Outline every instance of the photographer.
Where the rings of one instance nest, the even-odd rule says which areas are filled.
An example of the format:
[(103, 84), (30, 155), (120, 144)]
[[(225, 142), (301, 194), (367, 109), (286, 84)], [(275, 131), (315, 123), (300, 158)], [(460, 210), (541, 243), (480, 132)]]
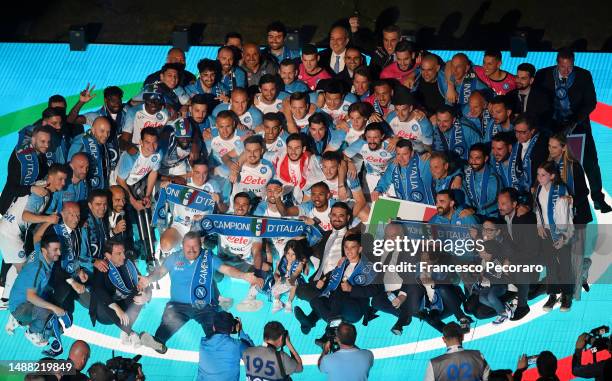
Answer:
[[(559, 379), (556, 375), (558, 364), (557, 359), (551, 351), (543, 351), (536, 357), (536, 365), (539, 378), (535, 381), (559, 381)], [(527, 355), (522, 355), (519, 359), (517, 366), (517, 369), (514, 374), (514, 381), (521, 381), (523, 374), (527, 369), (529, 365)]]
[[(582, 365), (581, 363), (583, 351), (585, 348), (589, 339), (594, 339), (593, 334), (582, 333), (577, 339), (574, 354), (572, 358), (572, 372), (575, 376), (583, 378), (593, 378), (597, 381), (609, 380), (612, 364), (612, 358), (608, 358), (607, 360), (599, 362), (595, 361), (591, 364)], [(612, 341), (608, 336), (607, 341), (607, 350), (612, 352)], [(596, 337), (595, 340), (599, 340)]]
[[(338, 325), (334, 341), (328, 341), (325, 345), (322, 353), (318, 361), (319, 370), (327, 375), (327, 381), (341, 380), (345, 381), (360, 380), (366, 380), (373, 365), (374, 357), (372, 352), (368, 350), (358, 348), (355, 344), (357, 334), (355, 326), (349, 323), (342, 322)], [(338, 344), (338, 350), (330, 354), (334, 343)]]
[[(200, 354), (197, 380), (222, 380), (226, 381), (234, 380), (238, 380), (240, 375), (240, 360), (245, 350), (250, 347), (255, 346), (250, 337), (242, 330), (242, 325), (241, 321), (228, 312), (222, 311), (214, 315), (213, 324), (213, 335), (209, 337), (203, 337), (200, 346)], [(231, 333), (238, 333), (238, 339), (230, 337)]]
[[(289, 337), (289, 334), (281, 323), (276, 321), (271, 321), (266, 324), (264, 328), (264, 345), (246, 349), (242, 355), (242, 359), (246, 368), (246, 379), (277, 380), (289, 380), (291, 374), (302, 372), (303, 368), (302, 364), (302, 360), (293, 345)], [(286, 345), (290, 352), (291, 357), (286, 354), (282, 349)]]

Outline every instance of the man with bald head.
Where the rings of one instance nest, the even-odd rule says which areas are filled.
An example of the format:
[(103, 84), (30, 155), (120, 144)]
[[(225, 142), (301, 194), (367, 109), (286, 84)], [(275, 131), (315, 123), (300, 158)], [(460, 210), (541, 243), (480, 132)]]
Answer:
[(114, 239), (123, 243), (126, 251), (126, 256), (130, 259), (134, 259), (134, 237), (132, 224), (130, 218), (130, 214), (126, 212), (125, 208), (127, 200), (127, 195), (124, 189), (118, 185), (114, 185), (109, 188), (110, 194), (110, 205), (108, 217), (109, 236)]
[[(185, 70), (186, 65), (186, 61), (185, 54), (180, 48), (173, 47), (168, 51), (166, 59), (166, 64), (176, 64), (180, 65), (181, 70), (179, 72), (179, 85), (184, 87), (196, 82), (196, 78), (195, 75), (189, 71)], [(143, 88), (147, 85), (151, 84), (159, 80), (161, 72), (160, 70), (157, 71), (147, 76), (143, 84)]]
[(69, 180), (67, 179), (63, 189), (53, 193), (52, 200), (46, 211), (49, 213), (52, 212), (61, 212), (63, 205), (67, 202), (83, 203), (87, 198), (89, 193), (89, 186), (86, 179), (88, 174), (89, 166), (89, 158), (84, 152), (79, 152), (72, 156), (69, 164), (71, 176)]
[(349, 43), (349, 32), (344, 26), (336, 26), (331, 29), (329, 36), (329, 48), (321, 52), (320, 55), (319, 65), (335, 76), (339, 75), (345, 68), (346, 62), (345, 57), (346, 53), (346, 49)]
[(63, 381), (73, 380), (83, 381), (88, 379), (81, 371), (85, 368), (90, 356), (91, 351), (89, 345), (85, 341), (81, 340), (76, 340), (72, 345), (69, 352), (68, 359), (73, 363), (76, 374), (68, 376), (68, 375), (63, 376), (60, 380)]
[(446, 64), (445, 69), (445, 76), (446, 80), (443, 84), (443, 88), (446, 94), (446, 98), (449, 103), (458, 105), (460, 110), (463, 115), (467, 114), (469, 110), (469, 98), (473, 91), (480, 90), (490, 95), (490, 89), (482, 82), (478, 78), (472, 68), (471, 63), (468, 58), (464, 53), (458, 53), (453, 56), (451, 61)]
[(118, 161), (118, 152), (111, 139), (109, 139), (111, 131), (111, 124), (109, 118), (102, 116), (98, 116), (94, 121), (90, 130), (76, 137), (73, 141), (68, 154), (68, 159), (72, 160), (73, 156), (79, 153), (85, 154), (89, 161), (89, 170), (87, 174), (87, 180), (91, 189), (106, 189), (110, 185), (111, 171), (115, 168)]
[(440, 69), (440, 63), (437, 56), (431, 55), (427, 55), (422, 58), (420, 66), (420, 75), (418, 75), (412, 89), (415, 94), (417, 101), (425, 107), (425, 112), (428, 117), (435, 114), (436, 110), (445, 103), (445, 93), (442, 86), (445, 82), (444, 73)]
[(265, 55), (262, 56), (258, 46), (253, 43), (247, 43), (243, 45), (243, 60), (242, 69), (246, 72), (247, 78), (247, 83), (248, 87), (253, 86), (258, 86), (260, 80), (263, 75), (268, 74), (275, 75), (278, 71), (278, 66), (274, 61), (267, 59)]
[(243, 69), (237, 66), (237, 62), (235, 62), (235, 57), (233, 49), (228, 46), (223, 46), (218, 50), (217, 59), (221, 67), (221, 75), (220, 82), (224, 90), (226, 96), (229, 96), (235, 88), (243, 88), (247, 86), (246, 75)]
[(263, 123), (263, 115), (260, 110), (251, 104), (246, 90), (243, 88), (237, 88), (231, 93), (230, 104), (222, 103), (216, 106), (212, 114), (215, 119), (221, 111), (229, 110), (234, 112), (238, 117), (240, 122), (237, 127), (241, 130), (254, 130)]

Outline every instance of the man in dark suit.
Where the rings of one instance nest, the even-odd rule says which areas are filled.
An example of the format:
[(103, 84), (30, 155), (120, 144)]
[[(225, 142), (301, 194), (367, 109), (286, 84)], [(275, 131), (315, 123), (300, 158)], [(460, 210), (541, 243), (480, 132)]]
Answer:
[(359, 48), (351, 47), (346, 49), (345, 56), (345, 66), (343, 70), (335, 76), (335, 78), (342, 81), (347, 93), (351, 91), (355, 70), (359, 67), (363, 66), (366, 61)]
[[(315, 270), (307, 283), (298, 286), (296, 290), (297, 297), (309, 302), (319, 296), (328, 280), (329, 274), (336, 266), (339, 260), (342, 256), (342, 243), (344, 238), (347, 233), (348, 227), (352, 218), (352, 213), (350, 208), (345, 202), (337, 202), (331, 207), (330, 220), (332, 229), (323, 233), (323, 237), (316, 245), (312, 247), (313, 254), (310, 259), (314, 266)], [(301, 322), (302, 330), (306, 335), (319, 318), (314, 311), (307, 316), (300, 307), (295, 307), (295, 312), (296, 318)]]
[(583, 163), (589, 183), (591, 194), (595, 209), (599, 209), (604, 213), (611, 212), (612, 208), (604, 200), (604, 196), (602, 192), (602, 183), (596, 148), (593, 137), (589, 117), (590, 113), (595, 109), (597, 103), (594, 85), (590, 71), (574, 66), (574, 53), (567, 49), (561, 49), (557, 55), (557, 65), (542, 69), (537, 72), (535, 80), (535, 87), (539, 88), (550, 101), (553, 106), (553, 131), (562, 131), (568, 134), (585, 134), (585, 143)]
[[(519, 194), (515, 188), (508, 187), (501, 190), (498, 195), (498, 208), (501, 216), (505, 219), (506, 226), (501, 228), (506, 230), (512, 246), (512, 255), (509, 259), (512, 264), (524, 265), (543, 263), (543, 259), (538, 260), (534, 257), (538, 247), (539, 239), (537, 232), (537, 223), (535, 213), (531, 210), (525, 213), (519, 215)], [(521, 273), (511, 273), (513, 284), (518, 288), (518, 297), (517, 307), (512, 315), (511, 320), (521, 320), (530, 310), (527, 302), (531, 284), (536, 285), (539, 274)]]
[(516, 163), (519, 174), (519, 179), (520, 187), (523, 192), (532, 193), (531, 190), (536, 182), (537, 169), (539, 165), (547, 160), (549, 155), (548, 146), (548, 134), (544, 131), (539, 131), (535, 123), (527, 114), (520, 114), (515, 120), (515, 128), (514, 130), (517, 141), (513, 146), (513, 153), (516, 153)]
[(325, 49), (319, 53), (319, 66), (325, 69), (334, 76), (336, 76), (342, 72), (345, 68), (346, 64), (345, 58), (347, 46), (349, 42), (349, 32), (344, 26), (336, 26), (331, 29), (329, 37), (329, 44), (330, 48)]
[(552, 117), (552, 106), (547, 97), (543, 94), (541, 90), (533, 86), (535, 78), (536, 70), (532, 64), (528, 63), (522, 63), (517, 67), (516, 84), (516, 88), (507, 94), (508, 99), (512, 101), (512, 109), (514, 115), (525, 113), (532, 117), (538, 127), (542, 130), (550, 130), (550, 121)]

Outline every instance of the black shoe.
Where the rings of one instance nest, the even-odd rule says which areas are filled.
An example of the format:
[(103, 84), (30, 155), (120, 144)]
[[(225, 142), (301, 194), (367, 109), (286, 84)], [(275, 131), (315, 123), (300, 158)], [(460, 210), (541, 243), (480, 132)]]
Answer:
[(362, 322), (363, 326), (368, 326), (369, 322), (379, 317), (380, 316), (375, 313), (377, 311), (371, 307), (370, 307), (366, 313), (364, 315)]
[(590, 286), (588, 282), (584, 282), (582, 285), (582, 288), (587, 292), (591, 291), (590, 290)]
[(398, 336), (402, 335), (403, 331), (403, 324), (399, 321), (392, 326), (391, 331), (393, 334)]
[(594, 201), (594, 209), (602, 211), (600, 212), (602, 213), (607, 213), (611, 211), (612, 211), (612, 207), (605, 202), (605, 200), (600, 200), (602, 201)]
[(61, 344), (58, 340), (54, 340), (48, 348), (42, 351), (42, 354), (47, 357), (56, 357), (62, 354), (63, 352), (63, 348)]
[(302, 307), (296, 306), (294, 309), (294, 313), (301, 326), (301, 330), (306, 336), (311, 331), (312, 327), (312, 325), (308, 317), (301, 308)]
[(548, 301), (544, 304), (543, 309), (544, 311), (548, 311), (547, 312), (552, 310), (554, 306), (558, 301), (556, 294), (550, 294)]
[(563, 312), (568, 312), (571, 310), (572, 300), (572, 295), (566, 294), (562, 294), (561, 299), (561, 304), (560, 311)]
[(523, 306), (521, 306), (517, 307), (511, 319), (509, 320), (513, 321), (517, 321), (521, 319), (527, 315), (530, 311), (530, 307), (527, 305)]

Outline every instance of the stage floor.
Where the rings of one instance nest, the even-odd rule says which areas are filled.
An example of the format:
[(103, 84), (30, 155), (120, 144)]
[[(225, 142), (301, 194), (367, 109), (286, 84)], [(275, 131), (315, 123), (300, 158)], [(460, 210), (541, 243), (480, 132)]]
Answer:
[[(0, 187), (4, 187), (7, 159), (16, 142), (16, 131), (38, 119), (48, 97), (56, 93), (66, 96), (70, 107), (76, 102), (79, 93), (89, 81), (100, 90), (109, 85), (120, 85), (126, 92), (126, 99), (135, 93), (148, 73), (157, 70), (164, 60), (168, 46), (141, 46), (89, 45), (87, 52), (70, 52), (66, 44), (0, 44), (0, 72), (5, 73), (4, 81), (0, 82), (0, 153)], [(543, 297), (533, 300), (530, 314), (519, 322), (507, 322), (499, 326), (493, 326), (490, 319), (477, 322), (466, 339), (465, 347), (481, 350), (493, 369), (515, 368), (519, 354), (534, 355), (545, 349), (550, 350), (560, 359), (571, 356), (576, 338), (580, 333), (601, 325), (612, 325), (612, 271), (609, 266), (612, 253), (612, 230), (607, 227), (612, 219), (612, 213), (605, 215), (595, 213), (599, 226), (589, 237), (589, 244), (595, 251), (590, 281), (594, 284), (589, 293), (584, 293), (581, 301), (575, 302), (570, 312), (562, 313), (557, 309), (549, 313), (542, 311)], [(198, 347), (202, 332), (197, 324), (190, 322), (169, 342), (169, 352), (163, 356), (143, 348), (134, 351), (120, 345), (118, 328), (99, 325), (92, 327), (89, 317), (83, 307), (77, 307), (74, 326), (66, 332), (65, 344), (68, 348), (75, 338), (90, 342), (92, 353), (88, 365), (111, 358), (113, 348), (116, 355), (126, 356), (143, 355), (141, 362), (148, 380), (194, 380), (197, 371)], [(395, 319), (385, 314), (366, 327), (358, 326), (358, 346), (374, 350), (376, 361), (369, 378), (373, 380), (419, 380), (423, 377), (426, 361), (444, 352), (444, 345), (438, 333), (426, 324), (416, 320), (398, 337), (389, 333)], [(612, 187), (612, 54), (578, 53), (575, 64), (592, 71), (600, 104), (594, 114), (593, 133), (597, 145), (604, 187), (609, 192)], [(275, 320), (282, 322), (292, 334), (292, 340), (305, 362), (304, 372), (293, 377), (294, 381), (324, 379), (315, 366), (320, 350), (313, 342), (325, 329), (322, 322), (307, 336), (301, 334), (297, 320), (285, 312), (270, 313), (271, 303), (266, 303), (261, 311), (254, 313), (231, 312), (242, 318), (245, 330), (256, 343), (261, 343), (264, 321)], [(39, 348), (35, 348), (24, 338), (21, 330), (11, 337), (0, 331), (0, 360), (34, 360), (41, 357)], [(158, 325), (167, 297), (167, 289), (162, 282), (160, 291), (156, 291), (154, 300), (144, 308), (134, 328), (138, 331), (154, 332)], [(520, 62), (530, 62), (540, 68), (554, 63), (554, 53), (530, 53), (527, 58), (512, 58), (504, 51), (503, 68), (513, 72)], [(197, 60), (215, 55), (216, 47), (192, 47), (187, 56), (188, 69), (195, 73)], [(246, 293), (246, 284), (225, 280), (219, 285), (223, 295), (234, 297), (237, 304)], [(100, 93), (86, 109), (95, 109), (102, 103), (102, 97)], [(482, 52), (468, 54), (474, 62), (482, 62)], [(4, 327), (8, 313), (3, 310), (0, 314), (0, 327)], [(455, 52), (438, 52), (445, 60)], [(7, 378), (0, 372), (0, 381)], [(608, 203), (612, 201), (606, 192)]]

